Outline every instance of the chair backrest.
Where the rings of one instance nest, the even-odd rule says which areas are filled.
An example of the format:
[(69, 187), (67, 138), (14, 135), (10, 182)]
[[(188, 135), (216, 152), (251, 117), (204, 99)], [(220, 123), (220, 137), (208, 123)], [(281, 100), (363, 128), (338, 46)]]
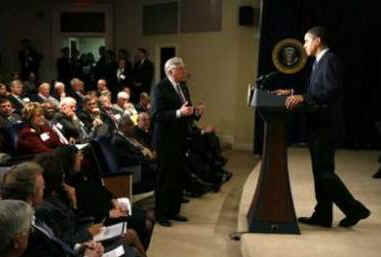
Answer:
[(23, 122), (19, 123), (12, 124), (4, 127), (3, 128), (5, 139), (7, 143), (8, 153), (14, 156), (18, 154), (18, 147), (19, 135), (20, 131), (27, 125)]
[(111, 143), (111, 138), (106, 136), (104, 136), (93, 139), (91, 144), (93, 145), (94, 149), (96, 152), (100, 167), (102, 170), (100, 176), (101, 174), (101, 176), (119, 172), (119, 164), (115, 156)]

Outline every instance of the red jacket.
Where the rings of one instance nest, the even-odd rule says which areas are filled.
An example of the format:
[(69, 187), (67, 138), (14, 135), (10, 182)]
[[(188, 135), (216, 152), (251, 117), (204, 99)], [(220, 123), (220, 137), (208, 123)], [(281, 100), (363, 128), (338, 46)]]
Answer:
[(59, 139), (56, 133), (48, 126), (41, 128), (41, 132), (39, 133), (34, 129), (28, 125), (20, 131), (18, 145), (18, 151), (21, 153), (35, 153), (50, 152), (62, 144)]

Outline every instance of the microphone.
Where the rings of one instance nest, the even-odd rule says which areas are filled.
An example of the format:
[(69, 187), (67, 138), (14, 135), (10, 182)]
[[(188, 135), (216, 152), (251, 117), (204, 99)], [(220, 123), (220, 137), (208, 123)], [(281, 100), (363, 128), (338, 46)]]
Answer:
[(279, 72), (278, 71), (275, 71), (271, 72), (267, 74), (262, 75), (256, 79), (256, 83), (259, 85), (258, 88), (263, 89), (265, 88), (265, 83), (269, 80), (275, 76), (279, 74)]

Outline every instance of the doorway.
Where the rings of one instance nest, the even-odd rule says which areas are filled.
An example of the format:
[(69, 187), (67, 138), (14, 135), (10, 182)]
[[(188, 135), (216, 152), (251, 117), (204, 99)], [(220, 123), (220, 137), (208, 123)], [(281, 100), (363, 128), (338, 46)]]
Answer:
[(176, 47), (161, 47), (160, 50), (160, 79), (164, 79), (166, 76), (164, 68), (164, 66), (167, 60), (176, 56)]

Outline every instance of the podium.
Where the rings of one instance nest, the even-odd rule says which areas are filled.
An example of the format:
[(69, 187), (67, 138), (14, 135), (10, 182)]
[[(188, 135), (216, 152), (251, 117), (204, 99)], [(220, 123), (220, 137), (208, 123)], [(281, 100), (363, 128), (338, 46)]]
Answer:
[(285, 107), (285, 96), (275, 96), (263, 90), (256, 88), (251, 98), (250, 103), (251, 107), (256, 108), (264, 122), (265, 127), (262, 164), (255, 193), (247, 216), (250, 232), (257, 233), (299, 234), (300, 232), (296, 218), (289, 178), (287, 158), (287, 142), (286, 144), (287, 130), (286, 126), (287, 118), (287, 110)]

